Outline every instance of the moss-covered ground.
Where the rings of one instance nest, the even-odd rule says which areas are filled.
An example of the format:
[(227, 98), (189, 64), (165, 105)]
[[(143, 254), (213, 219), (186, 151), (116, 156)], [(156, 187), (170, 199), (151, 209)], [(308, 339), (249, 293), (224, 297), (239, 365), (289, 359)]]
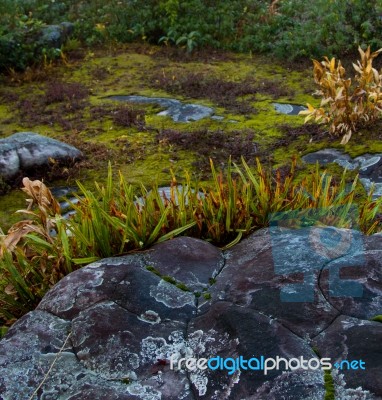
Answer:
[[(314, 124), (304, 125), (304, 117), (278, 114), (272, 105), (273, 101), (318, 105), (319, 100), (311, 96), (315, 89), (310, 66), (296, 68), (262, 56), (213, 52), (188, 54), (161, 47), (141, 45), (132, 45), (124, 47), (101, 49), (92, 51), (77, 49), (75, 55), (67, 54), (67, 61), (33, 68), (21, 74), (14, 72), (0, 78), (0, 138), (21, 131), (32, 131), (58, 139), (76, 146), (84, 152), (86, 159), (71, 169), (52, 165), (52, 171), (44, 177), (49, 186), (72, 185), (77, 178), (90, 188), (95, 180), (101, 180), (107, 175), (107, 163), (111, 159), (115, 172), (121, 170), (130, 183), (149, 186), (156, 182), (160, 185), (169, 184), (171, 168), (179, 178), (187, 170), (200, 180), (209, 180), (209, 157), (213, 158), (217, 166), (224, 166), (230, 155), (237, 162), (243, 154), (249, 163), (254, 163), (256, 157), (274, 168), (289, 163), (292, 156), (296, 155), (301, 169), (300, 174), (306, 174), (314, 166), (302, 166), (301, 155), (327, 147), (341, 148), (340, 138), (329, 137), (324, 128)], [(108, 100), (107, 96), (117, 94), (171, 97), (188, 102), (211, 106), (224, 120), (203, 119), (192, 123), (174, 123), (171, 118), (156, 115), (160, 109), (154, 105), (127, 104)], [(380, 128), (377, 124), (371, 131), (355, 134), (349, 143), (342, 149), (353, 157), (366, 152), (382, 152)], [(0, 227), (6, 228), (18, 218), (11, 213), (24, 206), (24, 197), (17, 188), (0, 197)], [(341, 168), (332, 166), (332, 174), (341, 173)], [(19, 181), (13, 183), (16, 187), (20, 185)]]

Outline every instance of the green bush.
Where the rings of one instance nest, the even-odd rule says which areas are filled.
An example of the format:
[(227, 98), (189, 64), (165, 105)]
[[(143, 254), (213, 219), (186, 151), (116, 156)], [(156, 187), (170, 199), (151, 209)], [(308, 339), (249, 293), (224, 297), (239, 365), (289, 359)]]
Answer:
[(5, 13), (0, 20), (0, 71), (12, 69), (19, 70), (24, 70), (28, 65), (35, 64), (57, 57), (60, 53), (59, 49), (42, 48), (40, 39), (42, 34), (42, 30), (46, 25), (40, 20), (35, 18), (30, 15), (22, 14), (18, 14), (19, 9), (10, 9), (16, 12), (12, 15)]
[(224, 0), (217, 2), (213, 0), (148, 0), (144, 2), (137, 0), (85, 0), (81, 1), (71, 0), (54, 1), (42, 0), (3, 0), (0, 5), (0, 42), (1, 68), (15, 67), (23, 68), (28, 64), (41, 60), (41, 53), (35, 43), (34, 31), (41, 24), (56, 24), (67, 20), (75, 24), (75, 38), (90, 46), (108, 42), (126, 42), (141, 40), (156, 44), (162, 42), (183, 47), (188, 51), (203, 47), (211, 47), (245, 52), (249, 51), (270, 53), (282, 58), (293, 59), (304, 57), (341, 56), (349, 52), (353, 52), (358, 46), (365, 47), (370, 44), (373, 50), (382, 46), (382, 0), (318, 0), (314, 2), (303, 0), (258, 1), (240, 0)]

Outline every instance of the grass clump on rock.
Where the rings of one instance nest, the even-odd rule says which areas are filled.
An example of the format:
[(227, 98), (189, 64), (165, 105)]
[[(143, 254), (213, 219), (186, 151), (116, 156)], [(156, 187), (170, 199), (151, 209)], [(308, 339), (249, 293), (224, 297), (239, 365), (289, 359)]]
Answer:
[[(251, 169), (243, 158), (240, 165), (229, 162), (224, 172), (217, 172), (211, 160), (212, 183), (205, 185), (194, 182), (188, 175), (181, 186), (172, 176), (170, 195), (161, 194), (157, 186), (149, 190), (142, 185), (138, 191), (126, 181), (122, 173), (115, 182), (110, 164), (107, 182), (103, 185), (96, 183), (94, 190), (88, 190), (79, 182), (78, 204), (73, 205), (76, 214), (67, 220), (62, 216), (59, 204), (45, 185), (39, 181), (23, 180), (24, 190), (29, 197), (28, 210), (19, 210), (28, 217), (14, 224), (6, 235), (1, 236), (0, 318), (9, 324), (36, 306), (48, 289), (73, 270), (102, 258), (121, 255), (148, 247), (179, 235), (186, 235), (206, 240), (218, 246), (227, 248), (239, 242), (241, 238), (257, 229), (268, 226), (270, 213), (319, 208), (333, 209), (334, 216), (339, 205), (343, 207), (344, 213), (339, 216), (339, 227), (351, 228), (345, 211), (355, 204), (357, 179), (348, 188), (345, 173), (339, 182), (335, 182), (325, 172), (321, 174), (318, 168), (299, 182), (296, 178), (296, 161), (292, 162), (287, 172), (266, 171), (258, 159), (256, 169)], [(371, 192), (359, 205), (359, 226), (364, 233), (371, 234), (381, 230), (382, 224), (379, 213), (382, 199), (373, 200)]]

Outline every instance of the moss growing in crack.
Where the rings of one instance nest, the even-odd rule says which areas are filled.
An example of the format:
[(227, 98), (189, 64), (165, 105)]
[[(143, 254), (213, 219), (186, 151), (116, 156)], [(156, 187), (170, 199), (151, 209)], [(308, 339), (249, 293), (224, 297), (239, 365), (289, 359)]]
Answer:
[(209, 278), (209, 283), (211, 286), (215, 284), (216, 283), (216, 279), (214, 278)]
[(172, 284), (175, 285), (177, 284), (177, 282), (173, 277), (169, 276), (162, 276), (162, 279), (167, 282)]
[(382, 323), (382, 315), (377, 315), (375, 316), (370, 320), (373, 321)]
[(175, 286), (180, 290), (190, 292), (190, 289), (183, 283), (178, 281), (172, 277), (167, 275), (162, 275), (155, 267), (151, 266), (146, 266), (146, 270), (147, 270), (153, 273), (158, 276), (165, 281)]
[[(324, 400), (336, 400), (335, 397), (335, 392), (334, 381), (331, 372), (331, 370), (324, 370), (324, 379), (325, 395)], [(319, 349), (313, 345), (312, 350), (316, 355), (319, 359), (321, 356)]]
[(160, 277), (161, 277), (161, 275), (159, 271), (157, 270), (152, 266), (146, 266), (146, 269), (151, 272)]
[(194, 292), (195, 297), (197, 298), (201, 297), (201, 293), (199, 292)]
[(127, 385), (129, 385), (131, 383), (131, 379), (127, 378), (123, 378), (122, 377), (121, 382)]
[(209, 300), (211, 299), (211, 294), (209, 293), (204, 293), (203, 295), (204, 299)]
[(331, 370), (325, 370), (324, 373), (325, 393), (325, 395), (324, 400), (336, 400), (335, 397), (335, 392), (334, 381), (331, 372)]
[(313, 345), (312, 350), (317, 356), (318, 357), (320, 357), (320, 353), (318, 348), (314, 346)]
[(190, 290), (184, 283), (180, 282), (179, 282), (175, 284), (176, 287), (183, 291), (189, 292)]

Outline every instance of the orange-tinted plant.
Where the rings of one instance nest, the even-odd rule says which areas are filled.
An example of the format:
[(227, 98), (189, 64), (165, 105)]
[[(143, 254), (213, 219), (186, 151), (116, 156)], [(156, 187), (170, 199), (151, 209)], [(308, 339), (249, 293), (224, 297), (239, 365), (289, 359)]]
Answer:
[(351, 78), (346, 78), (346, 72), (340, 61), (337, 62), (335, 58), (329, 60), (326, 56), (322, 62), (313, 59), (314, 68), (313, 70), (315, 82), (321, 87), (315, 94), (322, 97), (321, 103), (318, 109), (307, 103), (308, 109), (299, 113), (302, 115), (306, 115), (305, 122), (313, 119), (319, 122), (329, 124), (329, 132), (334, 135), (344, 135), (340, 144), (346, 144), (350, 139), (352, 134), (360, 128), (374, 121), (381, 116), (382, 108), (382, 76), (376, 69), (372, 67), (373, 60), (378, 56), (382, 49), (372, 53), (369, 46), (365, 52), (359, 47), (359, 51), (361, 58), (353, 66), (356, 72), (353, 84)]

